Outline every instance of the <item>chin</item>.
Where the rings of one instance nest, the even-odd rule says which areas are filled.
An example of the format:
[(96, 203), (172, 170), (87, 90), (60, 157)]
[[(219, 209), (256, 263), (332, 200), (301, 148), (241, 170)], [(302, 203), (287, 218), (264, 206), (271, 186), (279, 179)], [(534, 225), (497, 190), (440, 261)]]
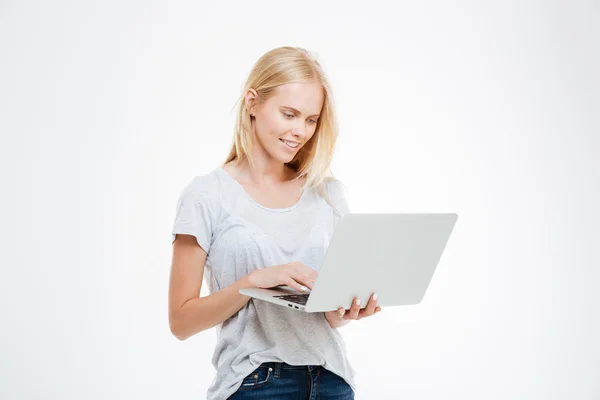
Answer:
[(277, 157), (275, 157), (277, 160), (285, 164), (289, 163), (290, 162), (294, 159), (295, 155), (295, 154), (293, 155), (280, 155)]
[(277, 149), (275, 151), (271, 153), (272, 158), (276, 159), (281, 162), (284, 163), (288, 163), (292, 161), (296, 156), (297, 155), (297, 151), (293, 153), (287, 152)]

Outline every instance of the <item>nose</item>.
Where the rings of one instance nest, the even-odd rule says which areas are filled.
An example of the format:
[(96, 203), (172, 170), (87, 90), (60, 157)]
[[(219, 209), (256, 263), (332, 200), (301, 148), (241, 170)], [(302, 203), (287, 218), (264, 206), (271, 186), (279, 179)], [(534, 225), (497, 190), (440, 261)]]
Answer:
[(306, 130), (304, 126), (301, 124), (297, 125), (292, 129), (292, 134), (295, 138), (296, 137), (304, 138)]

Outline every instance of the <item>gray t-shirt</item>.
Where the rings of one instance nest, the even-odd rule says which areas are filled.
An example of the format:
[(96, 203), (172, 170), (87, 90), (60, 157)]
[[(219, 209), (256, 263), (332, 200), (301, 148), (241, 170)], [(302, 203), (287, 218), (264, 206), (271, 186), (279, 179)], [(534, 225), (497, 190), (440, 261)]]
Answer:
[[(330, 205), (314, 190), (305, 189), (299, 201), (291, 207), (275, 209), (265, 207), (253, 200), (240, 183), (227, 173), (221, 166), (204, 175), (195, 177), (181, 191), (172, 232), (173, 241), (176, 234), (187, 234), (196, 236), (199, 245), (208, 253), (205, 269), (205, 278), (211, 293), (221, 290), (256, 269), (298, 261), (318, 271), (339, 218)], [(343, 378), (355, 391), (354, 372), (347, 358), (346, 346), (340, 331), (331, 328), (322, 312), (306, 313), (252, 298), (242, 309), (216, 328), (218, 338), (212, 361), (217, 373), (207, 393), (208, 400), (226, 399), (240, 387), (243, 379), (263, 362), (284, 362), (291, 365), (320, 365)], [(349, 212), (344, 188), (338, 180), (333, 179), (326, 184), (331, 201), (341, 213)]]

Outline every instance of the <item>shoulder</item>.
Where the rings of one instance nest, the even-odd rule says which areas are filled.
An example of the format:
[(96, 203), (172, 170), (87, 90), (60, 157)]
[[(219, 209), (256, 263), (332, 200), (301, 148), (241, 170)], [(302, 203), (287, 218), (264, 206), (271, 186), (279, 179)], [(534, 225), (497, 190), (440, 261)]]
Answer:
[(181, 197), (189, 199), (200, 200), (218, 201), (220, 197), (221, 186), (217, 168), (211, 171), (201, 175), (197, 175), (191, 178), (184, 186), (181, 191)]
[(327, 177), (325, 182), (326, 182), (327, 191), (330, 196), (335, 196), (339, 197), (340, 196), (345, 197), (347, 194), (347, 189), (346, 187), (340, 180), (333, 177)]
[(336, 210), (341, 214), (345, 214), (349, 212), (348, 197), (348, 191), (345, 185), (339, 180), (333, 177), (328, 177), (325, 182), (327, 193)]

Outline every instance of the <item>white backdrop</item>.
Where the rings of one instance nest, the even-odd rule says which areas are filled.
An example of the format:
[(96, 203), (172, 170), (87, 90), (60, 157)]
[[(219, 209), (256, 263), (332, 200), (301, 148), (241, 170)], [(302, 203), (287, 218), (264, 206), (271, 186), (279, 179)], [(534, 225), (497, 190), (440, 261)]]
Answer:
[(292, 2), (268, 1), (229, 3), (147, 1), (45, 2), (0, 1), (0, 172), (1, 176), (0, 389), (1, 399), (202, 399), (215, 374), (210, 361), (217, 334), (213, 328), (182, 342), (170, 335), (167, 314), (167, 291), (172, 248), (170, 235), (177, 199), (184, 184), (224, 162), (232, 136), (234, 103), (253, 63), (266, 51), (282, 45), (302, 46), (318, 54), (332, 83), (341, 119), (341, 138), (332, 171), (348, 187), (352, 212), (458, 212), (457, 224), (423, 302), (419, 306), (384, 308), (380, 315), (342, 327), (357, 374), (358, 399), (600, 399), (599, 237), (600, 171), (600, 7), (597, 1), (398, 2), (394, 1)]

